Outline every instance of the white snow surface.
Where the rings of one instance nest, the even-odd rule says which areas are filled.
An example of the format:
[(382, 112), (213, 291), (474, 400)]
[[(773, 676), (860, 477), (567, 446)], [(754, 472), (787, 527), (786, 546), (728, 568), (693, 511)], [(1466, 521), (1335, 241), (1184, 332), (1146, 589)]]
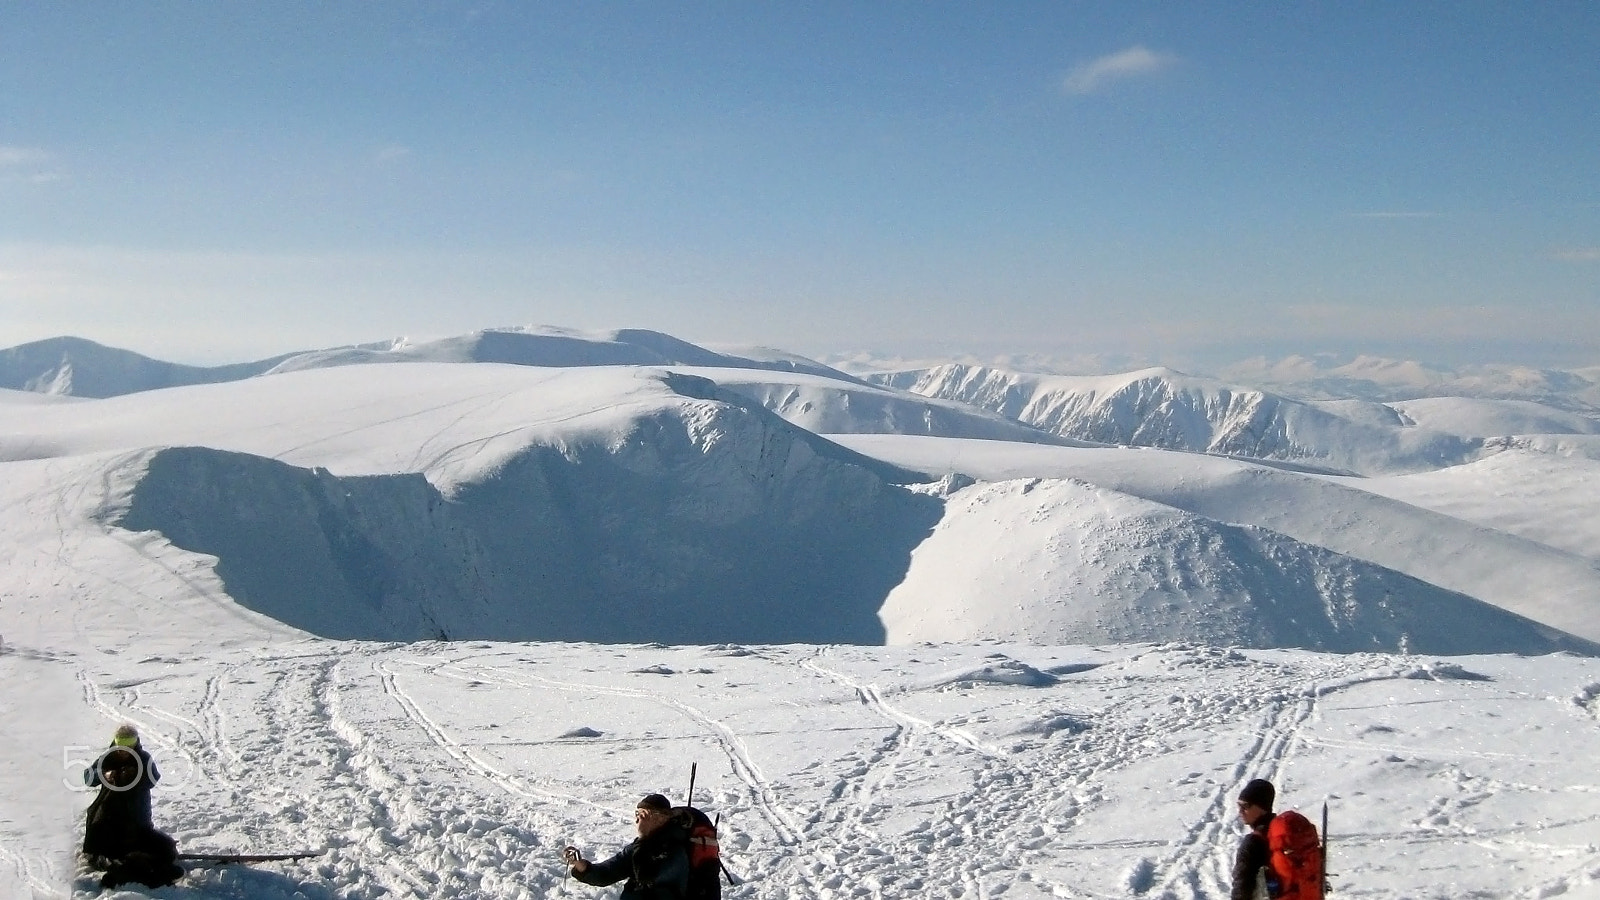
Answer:
[(1514, 435), (1567, 434), (1600, 435), (1600, 418), (1557, 409), (1532, 401), (1502, 400), (1462, 397), (1434, 397), (1388, 403), (1387, 406), (1398, 411), (1412, 424), (1461, 436), (1492, 437)]
[(1591, 761), (1600, 753), (1600, 660), (1567, 656), (1454, 658), (1217, 649), (1192, 644), (1044, 647), (999, 644), (883, 647), (594, 645), (455, 642), (399, 645), (288, 639), (222, 645), (149, 637), (119, 653), (96, 647), (11, 647), (0, 661), (9, 685), (6, 790), (0, 803), (0, 866), (15, 897), (93, 897), (97, 886), (70, 853), (88, 796), (67, 786), (117, 722), (137, 723), (165, 776), (155, 795), (156, 820), (187, 852), (321, 850), (311, 861), (193, 869), (179, 886), (101, 894), (111, 900), (602, 897), (615, 895), (565, 880), (556, 854), (567, 842), (600, 859), (629, 839), (633, 801), (650, 790), (684, 799), (691, 763), (698, 767), (694, 801), (719, 819), (724, 862), (744, 880), (727, 898), (1227, 897), (1227, 869), (1240, 832), (1231, 801), (1248, 777), (1274, 779), (1282, 807), (1329, 813), (1330, 863), (1337, 898), (1595, 897), (1600, 889), (1600, 791)]
[[(74, 856), (89, 795), (71, 786), (118, 722), (138, 724), (163, 771), (155, 818), (189, 852), (320, 850), (312, 861), (194, 869), (175, 887), (101, 894), (119, 900), (611, 897), (562, 878), (560, 846), (606, 855), (629, 839), (632, 803), (651, 790), (681, 799), (696, 762), (696, 803), (720, 818), (725, 861), (746, 880), (728, 898), (1222, 898), (1240, 830), (1231, 801), (1249, 777), (1273, 778), (1283, 806), (1329, 813), (1335, 898), (1600, 897), (1600, 658), (1550, 650), (1600, 639), (1592, 460), (1514, 449), (1457, 468), (1379, 479), (1334, 477), (1203, 454), (900, 434), (811, 434), (766, 409), (785, 389), (859, 408), (872, 393), (811, 383), (817, 373), (622, 365), (565, 367), (417, 361), (404, 365), (314, 366), (264, 377), (75, 402), (0, 399), (0, 668), (7, 741), (0, 743), (0, 897), (65, 898), (96, 894)], [(844, 422), (884, 421), (886, 405)]]

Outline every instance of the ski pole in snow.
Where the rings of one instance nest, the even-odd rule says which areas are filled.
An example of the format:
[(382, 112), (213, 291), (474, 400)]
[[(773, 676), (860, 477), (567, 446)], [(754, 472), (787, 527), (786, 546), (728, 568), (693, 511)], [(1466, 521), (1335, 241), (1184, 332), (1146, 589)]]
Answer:
[(1324, 894), (1331, 892), (1327, 879), (1328, 871), (1328, 805), (1326, 800), (1322, 806), (1321, 854), (1320, 888)]
[(697, 763), (691, 763), (691, 774), (688, 793), (686, 798), (685, 805), (693, 806), (693, 793), (697, 769)]
[(305, 859), (322, 855), (325, 851), (309, 851), (268, 854), (229, 854), (207, 853), (181, 853), (176, 856), (177, 860), (215, 864), (242, 863)]

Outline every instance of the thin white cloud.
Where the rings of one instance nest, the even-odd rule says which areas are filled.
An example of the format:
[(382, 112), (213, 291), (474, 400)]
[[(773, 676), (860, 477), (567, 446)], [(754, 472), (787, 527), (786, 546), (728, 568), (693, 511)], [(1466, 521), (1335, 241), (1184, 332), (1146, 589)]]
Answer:
[(1440, 217), (1440, 213), (1425, 211), (1371, 211), (1349, 214), (1353, 218), (1394, 220), (1392, 219), (1423, 219)]
[(375, 159), (377, 163), (384, 164), (399, 161), (411, 156), (412, 150), (408, 147), (396, 144), (383, 147), (376, 154)]
[(1141, 45), (1136, 45), (1127, 49), (1095, 59), (1077, 66), (1065, 79), (1063, 87), (1068, 93), (1084, 95), (1093, 93), (1116, 81), (1154, 74), (1175, 64), (1179, 59), (1174, 55), (1156, 52)]
[(1587, 263), (1600, 262), (1600, 247), (1586, 247), (1584, 248), (1568, 248), (1555, 251), (1551, 254), (1554, 259), (1566, 262)]
[(45, 162), (50, 156), (43, 151), (33, 148), (0, 145), (0, 168), (9, 168), (35, 165)]

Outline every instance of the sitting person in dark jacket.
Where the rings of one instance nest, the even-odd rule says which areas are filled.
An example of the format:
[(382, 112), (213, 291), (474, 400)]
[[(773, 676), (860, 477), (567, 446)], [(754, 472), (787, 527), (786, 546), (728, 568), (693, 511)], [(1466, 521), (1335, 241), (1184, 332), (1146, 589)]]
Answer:
[(122, 726), (111, 746), (85, 774), (85, 782), (100, 788), (86, 815), (83, 853), (90, 867), (107, 871), (101, 881), (102, 887), (114, 887), (134, 881), (152, 887), (170, 884), (183, 875), (183, 869), (176, 864), (177, 849), (175, 840), (153, 827), (150, 791), (159, 776), (148, 756), (138, 746), (138, 738), (131, 726)]
[(602, 862), (588, 862), (575, 847), (569, 846), (562, 852), (572, 876), (583, 883), (595, 886), (607, 886), (627, 878), (618, 900), (681, 900), (685, 895), (689, 878), (688, 833), (672, 815), (670, 802), (661, 794), (649, 794), (640, 801), (635, 811), (635, 821), (639, 836), (614, 856)]

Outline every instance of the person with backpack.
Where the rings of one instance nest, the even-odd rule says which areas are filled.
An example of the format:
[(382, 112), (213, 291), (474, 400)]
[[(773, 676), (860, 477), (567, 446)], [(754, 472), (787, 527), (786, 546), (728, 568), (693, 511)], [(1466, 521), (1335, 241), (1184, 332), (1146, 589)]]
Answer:
[(1233, 869), (1232, 900), (1323, 900), (1325, 887), (1324, 848), (1315, 826), (1301, 814), (1292, 810), (1279, 814), (1273, 812), (1276, 792), (1274, 786), (1264, 779), (1253, 779), (1244, 786), (1238, 797), (1239, 816), (1250, 830), (1240, 842)]
[(576, 847), (568, 846), (563, 851), (563, 858), (570, 867), (570, 876), (587, 885), (605, 887), (627, 879), (618, 900), (684, 900), (687, 894), (691, 869), (689, 854), (690, 835), (664, 795), (653, 793), (641, 798), (635, 810), (635, 823), (639, 836), (611, 858), (600, 862), (589, 862)]
[(177, 843), (171, 837), (156, 829), (152, 821), (150, 791), (158, 776), (148, 755), (139, 749), (137, 734), (130, 725), (118, 729), (112, 745), (85, 774), (85, 782), (100, 789), (86, 814), (82, 851), (90, 868), (106, 870), (100, 886), (110, 888), (136, 882), (153, 888), (172, 884), (185, 873), (177, 863)]

